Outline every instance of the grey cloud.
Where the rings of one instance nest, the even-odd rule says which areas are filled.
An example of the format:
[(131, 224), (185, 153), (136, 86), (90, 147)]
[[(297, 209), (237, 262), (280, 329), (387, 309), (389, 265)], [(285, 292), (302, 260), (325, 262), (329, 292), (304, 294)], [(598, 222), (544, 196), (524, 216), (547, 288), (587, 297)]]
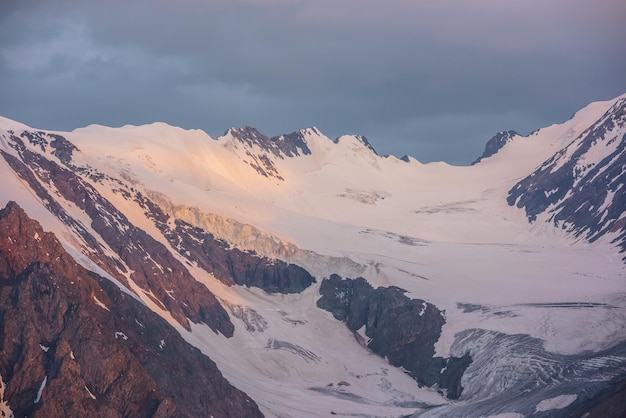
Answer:
[(491, 0), (434, 2), (353, 0), (339, 2), (327, 0), (248, 0), (203, 2), (191, 0), (174, 3), (162, 0), (128, 2), (60, 0), (56, 2), (9, 1), (0, 14), (0, 114), (43, 128), (69, 129), (92, 123), (115, 125), (144, 123), (160, 120), (188, 128), (202, 128), (214, 136), (231, 126), (253, 125), (271, 136), (315, 124), (331, 137), (347, 133), (365, 134), (381, 153), (410, 154), (424, 161), (443, 159), (457, 163), (469, 163), (481, 152), (485, 141), (500, 129), (514, 129), (523, 133), (563, 119), (592, 100), (608, 99), (626, 91), (625, 28), (621, 21), (625, 6), (618, 0), (571, 0), (508, 2)]

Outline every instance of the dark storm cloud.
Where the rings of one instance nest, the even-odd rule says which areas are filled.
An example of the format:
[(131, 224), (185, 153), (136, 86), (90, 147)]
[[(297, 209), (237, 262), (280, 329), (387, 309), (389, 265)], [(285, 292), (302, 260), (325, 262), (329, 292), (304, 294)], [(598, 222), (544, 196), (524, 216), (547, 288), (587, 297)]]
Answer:
[(139, 124), (160, 120), (187, 128), (202, 128), (215, 137), (230, 126), (253, 125), (270, 136), (314, 125), (331, 137), (347, 133), (365, 134), (381, 153), (410, 154), (423, 161), (442, 160), (467, 164), (481, 152), (485, 141), (499, 130), (515, 129), (523, 133), (563, 120), (590, 101), (608, 99), (626, 92), (626, 30), (622, 22), (626, 9), (621, 0), (568, 0), (511, 2), (499, 0), (458, 0), (428, 4), (413, 1), (327, 0), (136, 1), (132, 2), (58, 0), (54, 2), (8, 0), (0, 5), (0, 114), (40, 128), (71, 129), (93, 123), (112, 125)]

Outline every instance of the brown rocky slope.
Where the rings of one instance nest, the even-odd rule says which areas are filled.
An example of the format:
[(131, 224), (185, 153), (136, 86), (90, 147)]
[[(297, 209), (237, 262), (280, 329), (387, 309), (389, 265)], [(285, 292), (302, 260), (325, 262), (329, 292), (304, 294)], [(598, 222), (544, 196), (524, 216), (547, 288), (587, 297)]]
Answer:
[(262, 416), (253, 400), (227, 382), (212, 361), (198, 350), (185, 342), (177, 331), (132, 296), (122, 291), (113, 283), (83, 268), (66, 252), (53, 234), (47, 233), (15, 203), (10, 202), (0, 212), (0, 373), (5, 383), (4, 399), (17, 417), (85, 417), (199, 417), (206, 416), (223, 417)]

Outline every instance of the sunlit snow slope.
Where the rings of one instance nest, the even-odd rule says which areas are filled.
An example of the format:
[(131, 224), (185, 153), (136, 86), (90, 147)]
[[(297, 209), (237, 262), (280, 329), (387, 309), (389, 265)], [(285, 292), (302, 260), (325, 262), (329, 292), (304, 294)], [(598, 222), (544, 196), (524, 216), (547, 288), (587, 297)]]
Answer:
[[(511, 134), (502, 148), (473, 166), (460, 167), (378, 155), (363, 137), (345, 136), (332, 140), (313, 128), (270, 139), (251, 128), (231, 129), (219, 138), (162, 124), (113, 128), (94, 125), (67, 133), (38, 131), (6, 119), (0, 119), (1, 205), (14, 199), (47, 230), (54, 232), (79, 262), (118, 283), (176, 326), (185, 338), (214, 360), (230, 382), (250, 395), (267, 416), (293, 417), (362, 414), (366, 416), (485, 416), (507, 413), (524, 415), (583, 409), (586, 401), (626, 375), (626, 270), (616, 238), (623, 237), (624, 209), (623, 194), (625, 156), (623, 115), (625, 96), (609, 101), (590, 104), (564, 123), (543, 128), (526, 137)], [(353, 332), (316, 305), (322, 280), (335, 273), (345, 277), (363, 277), (373, 286), (405, 288), (408, 297), (428, 301), (445, 313), (445, 324), (435, 347), (437, 355), (460, 357), (469, 353), (473, 360), (463, 376), (461, 399), (451, 402), (439, 388), (420, 388), (411, 377), (367, 349), (365, 331)], [(27, 166), (47, 197), (14, 168), (32, 154), (53, 162), (79, 178), (97, 208), (111, 206), (108, 227), (128, 234), (136, 228), (162, 247), (217, 297), (235, 326), (231, 339), (209, 321), (196, 321), (185, 307), (165, 302), (181, 296), (182, 288), (146, 287), (132, 275), (134, 258), (125, 256), (97, 225), (80, 200), (71, 200), (43, 162)], [(189, 243), (201, 244), (205, 232), (235, 248), (303, 266), (317, 281), (303, 291), (278, 294), (221, 280), (195, 259)], [(611, 162), (609, 182), (595, 182), (593, 188), (605, 190), (595, 212), (602, 225), (563, 229), (554, 214), (577, 189), (592, 181), (579, 175), (560, 200), (529, 212), (527, 191), (549, 195), (535, 179), (556, 173), (574, 157), (577, 173)], [(600, 126), (607, 143), (598, 140), (580, 152), (576, 151)], [(151, 250), (143, 256), (165, 275), (168, 269)], [(176, 222), (186, 225), (189, 241), (173, 240)], [(56, 201), (66, 215), (52, 209), (51, 200)], [(611, 207), (611, 218), (602, 211)]]

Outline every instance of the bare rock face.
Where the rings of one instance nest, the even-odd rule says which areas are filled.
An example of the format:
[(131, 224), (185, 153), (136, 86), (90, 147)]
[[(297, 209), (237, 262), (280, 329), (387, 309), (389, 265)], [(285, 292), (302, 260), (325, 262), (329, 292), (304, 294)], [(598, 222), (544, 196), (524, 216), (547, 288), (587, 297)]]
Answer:
[(211, 360), (189, 344), (165, 321), (111, 282), (83, 268), (66, 252), (53, 234), (47, 233), (15, 203), (9, 203), (0, 213), (0, 373), (5, 383), (4, 397), (16, 417), (88, 416), (93, 417), (193, 417), (205, 416), (224, 417), (262, 416), (254, 401), (228, 383)]
[(626, 98), (622, 98), (615, 103), (603, 116), (566, 147), (547, 160), (531, 174), (517, 183), (509, 192), (507, 200), (509, 205), (524, 209), (529, 221), (534, 222), (539, 215), (545, 214), (547, 221), (591, 242), (609, 234), (613, 235), (613, 241), (626, 253), (626, 218), (623, 214), (626, 206), (626, 189), (622, 186), (626, 181), (626, 135), (624, 131), (626, 124)]
[(169, 218), (159, 206), (153, 202), (149, 198), (137, 193), (134, 200), (144, 208), (146, 214), (163, 234), (173, 248), (190, 261), (197, 263), (199, 267), (212, 274), (219, 280), (228, 285), (241, 285), (249, 287), (258, 287), (269, 293), (281, 293), (285, 294), (301, 292), (315, 282), (315, 278), (302, 267), (279, 260), (260, 256), (253, 251), (245, 251), (235, 248), (230, 248), (229, 244), (201, 228), (193, 226), (185, 221), (177, 219), (172, 223), (168, 223)]
[[(366, 268), (346, 257), (335, 257), (327, 255), (323, 255), (299, 247), (292, 243), (250, 225), (228, 217), (204, 211), (197, 207), (174, 203), (170, 198), (160, 192), (152, 191), (147, 191), (147, 196), (141, 198), (135, 192), (135, 200), (140, 202), (145, 200), (145, 204), (140, 203), (155, 220), (159, 229), (170, 227), (158, 223), (165, 223), (171, 217), (203, 230), (219, 241), (225, 241), (230, 244), (227, 248), (235, 247), (244, 252), (254, 252), (259, 256), (274, 260), (281, 260), (289, 264), (294, 264), (302, 267), (311, 273), (320, 276), (327, 276), (333, 273), (348, 277), (355, 277), (360, 275)], [(170, 216), (165, 220), (151, 208), (156, 209)]]
[(182, 242), (181, 250), (189, 254), (192, 260), (197, 262), (199, 266), (225, 283), (257, 287), (271, 293), (299, 293), (311, 285), (315, 280), (307, 271), (298, 266), (281, 261), (258, 256), (253, 252), (245, 252), (235, 248), (229, 250), (226, 243), (215, 239), (211, 234), (179, 220), (175, 220), (176, 226), (173, 232)]
[(490, 157), (494, 155), (503, 147), (509, 142), (511, 141), (514, 136), (518, 135), (517, 131), (510, 130), (508, 131), (502, 131), (497, 134), (488, 141), (485, 146), (485, 149), (482, 155), (471, 164), (474, 165), (478, 163), (484, 159)]
[(256, 146), (281, 159), (302, 155), (310, 155), (311, 151), (308, 146), (302, 132), (293, 132), (293, 133), (270, 138), (262, 134), (254, 128), (250, 127), (234, 128), (228, 130), (225, 134), (229, 134), (243, 144), (249, 147)]
[(317, 306), (332, 313), (335, 318), (346, 323), (347, 328), (356, 332), (365, 326), (365, 335), (370, 338), (366, 346), (377, 354), (388, 359), (390, 365), (406, 369), (419, 384), (430, 386), (437, 384), (441, 388), (448, 390), (448, 397), (455, 399), (459, 397), (462, 391), (460, 383), (461, 376), (471, 361), (469, 355), (459, 358), (445, 359), (441, 357), (435, 357), (434, 345), (441, 335), (441, 330), (445, 320), (441, 312), (433, 305), (422, 300), (405, 297), (406, 291), (397, 287), (381, 287), (374, 289), (364, 278), (350, 279), (343, 279), (335, 274), (322, 282), (320, 289), (321, 298), (317, 301)]

